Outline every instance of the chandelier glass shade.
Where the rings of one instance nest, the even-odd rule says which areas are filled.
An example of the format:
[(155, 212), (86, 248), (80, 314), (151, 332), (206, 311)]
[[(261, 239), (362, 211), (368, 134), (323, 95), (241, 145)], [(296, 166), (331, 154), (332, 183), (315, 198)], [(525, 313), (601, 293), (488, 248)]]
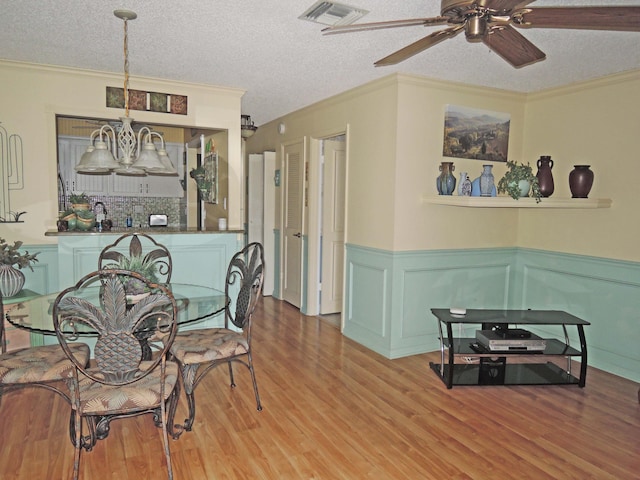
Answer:
[[(133, 175), (137, 176), (152, 175), (178, 175), (166, 152), (162, 136), (145, 126), (135, 132), (132, 125), (133, 120), (129, 115), (129, 72), (128, 49), (128, 21), (137, 18), (137, 14), (129, 10), (115, 10), (114, 15), (124, 21), (124, 92), (125, 116), (120, 118), (120, 124), (116, 130), (110, 124), (106, 124), (91, 134), (90, 144), (75, 169), (78, 173), (93, 174), (102, 174), (112, 172), (121, 175)], [(153, 140), (154, 134), (160, 137), (162, 148), (158, 151)]]
[(254, 125), (250, 115), (241, 115), (241, 137), (244, 139), (251, 137), (256, 131), (258, 127)]

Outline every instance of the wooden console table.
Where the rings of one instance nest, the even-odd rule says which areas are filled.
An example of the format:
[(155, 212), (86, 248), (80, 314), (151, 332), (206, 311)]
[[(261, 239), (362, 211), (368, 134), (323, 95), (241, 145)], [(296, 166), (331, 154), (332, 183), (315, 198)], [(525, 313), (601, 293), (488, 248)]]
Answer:
[[(452, 314), (449, 309), (430, 309), (437, 320), (440, 338), (441, 356), (440, 363), (431, 362), (430, 367), (443, 381), (449, 389), (456, 385), (572, 385), (585, 386), (587, 369), (587, 349), (583, 326), (590, 323), (563, 311), (539, 310), (492, 310), (470, 309), (463, 315)], [(534, 326), (553, 325), (562, 327), (564, 341), (553, 338), (545, 338), (546, 345), (543, 351), (489, 351), (478, 348), (476, 338), (453, 337), (453, 328), (455, 324), (477, 324), (480, 330), (490, 330), (495, 327)], [(580, 344), (579, 349), (571, 347), (566, 326), (576, 326)], [(570, 360), (578, 356), (581, 362), (579, 377), (572, 376)], [(550, 356), (567, 358), (566, 370), (547, 360)], [(519, 363), (510, 363), (518, 357), (523, 361)], [(443, 336), (443, 324), (447, 334)], [(472, 364), (464, 361), (469, 359), (473, 360)]]

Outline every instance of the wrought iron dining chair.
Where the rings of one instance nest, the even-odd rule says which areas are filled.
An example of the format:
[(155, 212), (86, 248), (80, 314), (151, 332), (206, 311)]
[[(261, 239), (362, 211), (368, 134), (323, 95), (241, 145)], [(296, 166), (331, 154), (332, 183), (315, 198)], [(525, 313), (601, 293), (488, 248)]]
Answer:
[[(53, 321), (57, 337), (66, 355), (74, 365), (70, 384), (75, 454), (73, 479), (78, 479), (81, 449), (91, 450), (99, 438), (98, 427), (105, 421), (152, 413), (156, 424), (162, 427), (164, 449), (169, 479), (173, 478), (168, 438), (167, 419), (171, 410), (175, 408), (179, 392), (177, 363), (166, 359), (177, 330), (177, 307), (174, 297), (167, 287), (151, 281), (134, 272), (118, 269), (104, 269), (86, 275), (75, 285), (61, 292), (53, 303)], [(75, 338), (79, 324), (94, 330), (97, 335), (92, 365), (88, 368), (76, 357), (68, 342)], [(148, 295), (132, 304), (127, 299), (124, 286), (130, 276), (145, 283)], [(148, 340), (155, 349), (151, 360), (143, 360), (142, 347), (135, 334), (141, 330), (149, 331)], [(99, 295), (88, 295), (85, 287), (91, 285), (99, 289)], [(88, 434), (83, 437), (83, 424), (88, 428)]]
[[(5, 336), (5, 319), (4, 304), (1, 292), (0, 293), (0, 337), (2, 341), (2, 352), (0, 356), (0, 401), (4, 394), (10, 391), (30, 387), (38, 387), (50, 390), (62, 396), (70, 404), (70, 397), (64, 381), (71, 377), (73, 366), (59, 344), (54, 345), (29, 347), (7, 352)], [(79, 363), (88, 364), (90, 356), (90, 350), (88, 346), (80, 343), (71, 343), (67, 346)]]
[(183, 425), (174, 425), (174, 438), (178, 437), (184, 430), (191, 431), (194, 422), (196, 411), (196, 404), (194, 390), (209, 371), (221, 364), (228, 364), (231, 387), (236, 387), (232, 363), (237, 362), (246, 366), (250, 371), (258, 412), (262, 409), (253, 363), (251, 346), (252, 334), (252, 315), (262, 293), (264, 273), (264, 255), (261, 243), (253, 242), (234, 255), (229, 264), (226, 276), (225, 293), (228, 300), (235, 296), (235, 300), (228, 303), (225, 309), (225, 319), (224, 328), (215, 328), (191, 330), (178, 334), (171, 350), (172, 355), (178, 362), (188, 403), (188, 416)]
[[(149, 235), (143, 233), (133, 232), (120, 236), (114, 243), (107, 246), (100, 252), (98, 263), (98, 269), (111, 268), (120, 268), (135, 271), (152, 280), (165, 284), (171, 282), (172, 266), (172, 261), (170, 252), (165, 246), (159, 243)], [(128, 247), (126, 244), (129, 239)]]

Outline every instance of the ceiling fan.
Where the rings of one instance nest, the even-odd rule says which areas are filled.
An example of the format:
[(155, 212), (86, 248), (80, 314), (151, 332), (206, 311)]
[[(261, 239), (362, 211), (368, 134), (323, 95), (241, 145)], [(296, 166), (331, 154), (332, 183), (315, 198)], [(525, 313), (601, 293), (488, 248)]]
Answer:
[(524, 28), (553, 28), (624, 31), (640, 31), (640, 6), (607, 6), (541, 7), (527, 8), (535, 0), (441, 0), (441, 16), (435, 17), (377, 22), (328, 27), (321, 31), (325, 34), (346, 33), (369, 30), (420, 25), (424, 26), (451, 25), (446, 29), (437, 31), (375, 62), (374, 66), (386, 66), (399, 63), (446, 39), (451, 38), (464, 30), (468, 41), (484, 43), (516, 68), (525, 66), (544, 59), (546, 55), (513, 27)]

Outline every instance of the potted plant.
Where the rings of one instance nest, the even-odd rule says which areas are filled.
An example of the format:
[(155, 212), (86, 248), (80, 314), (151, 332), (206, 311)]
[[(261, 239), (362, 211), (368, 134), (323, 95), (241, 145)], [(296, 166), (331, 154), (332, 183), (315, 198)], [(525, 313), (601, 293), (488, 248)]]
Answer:
[(91, 210), (91, 201), (89, 197), (84, 193), (72, 193), (69, 200), (72, 206), (73, 211), (77, 212), (83, 210)]
[(0, 238), (0, 287), (3, 297), (13, 297), (21, 291), (25, 281), (24, 274), (19, 269), (28, 267), (33, 271), (32, 264), (38, 261), (36, 257), (39, 252), (31, 255), (28, 251), (20, 252), (19, 250), (23, 243), (22, 241), (15, 241), (12, 246), (6, 242), (4, 238)]
[(197, 187), (200, 192), (202, 197), (207, 198), (208, 194), (211, 189), (211, 181), (206, 179), (206, 171), (204, 166), (200, 166), (196, 168), (193, 168), (190, 172), (190, 176), (196, 181)]
[(498, 192), (507, 194), (516, 200), (520, 198), (529, 196), (529, 191), (531, 191), (531, 197), (535, 198), (538, 204), (541, 200), (541, 195), (537, 178), (528, 162), (519, 164), (514, 161), (507, 161), (507, 171), (503, 177), (499, 180), (498, 187)]
[(90, 210), (80, 210), (76, 211), (76, 221), (76, 226), (78, 230), (82, 230), (87, 231), (95, 226), (95, 214)]
[[(132, 271), (137, 273), (154, 283), (158, 282), (157, 275), (157, 266), (153, 261), (138, 255), (133, 255), (129, 257), (123, 255), (117, 264), (110, 265), (110, 268), (115, 268)], [(123, 278), (125, 291), (133, 301), (148, 293), (145, 290), (145, 284), (139, 280), (131, 277)]]
[(76, 230), (77, 216), (73, 209), (68, 209), (60, 213), (59, 219), (64, 222), (66, 222), (66, 230)]

